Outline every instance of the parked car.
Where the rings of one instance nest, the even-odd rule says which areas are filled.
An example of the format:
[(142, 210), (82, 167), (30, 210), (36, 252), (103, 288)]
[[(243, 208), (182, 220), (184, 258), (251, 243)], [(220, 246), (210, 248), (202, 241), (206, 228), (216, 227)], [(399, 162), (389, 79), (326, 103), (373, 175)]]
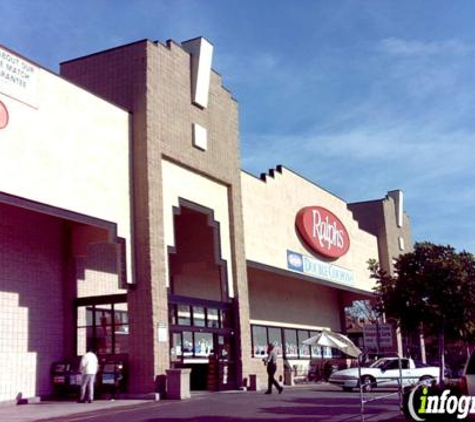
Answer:
[[(421, 381), (439, 380), (439, 368), (435, 366), (430, 366), (420, 363), (408, 358), (387, 357), (379, 359), (374, 362), (368, 367), (361, 367), (359, 372), (358, 368), (352, 368), (339, 371), (332, 374), (329, 379), (330, 383), (340, 386), (345, 391), (349, 391), (362, 385), (363, 390), (368, 392), (377, 387), (398, 387), (400, 376), (402, 373), (402, 385), (405, 386)], [(398, 366), (401, 365), (401, 372)]]

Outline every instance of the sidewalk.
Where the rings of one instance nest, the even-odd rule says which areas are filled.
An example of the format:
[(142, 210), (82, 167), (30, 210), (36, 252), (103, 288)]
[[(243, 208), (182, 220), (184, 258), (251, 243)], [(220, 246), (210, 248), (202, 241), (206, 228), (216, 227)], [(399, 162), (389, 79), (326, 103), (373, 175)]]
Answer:
[(63, 400), (58, 401), (45, 401), (28, 404), (18, 405), (10, 405), (0, 406), (0, 420), (11, 422), (25, 422), (43, 420), (69, 416), (86, 413), (93, 411), (123, 408), (127, 408), (150, 404), (155, 402), (151, 400), (116, 400), (112, 401), (106, 400), (97, 400), (92, 403), (77, 403), (73, 400), (69, 401)]
[[(82, 421), (95, 422), (131, 422), (135, 421), (172, 422), (192, 421), (201, 422), (225, 422), (273, 421), (280, 420), (290, 422), (324, 421), (329, 422), (360, 422), (359, 393), (342, 393), (341, 390), (327, 384), (311, 384), (302, 386), (286, 387), (283, 394), (264, 395), (262, 391), (193, 392), (190, 399), (181, 401), (165, 400), (160, 401), (144, 400), (98, 400), (90, 404), (77, 403), (73, 401), (48, 401), (23, 405), (0, 407), (0, 420), (11, 422), (49, 421), (74, 422)], [(396, 400), (368, 404), (366, 422), (400, 422), (404, 421)]]

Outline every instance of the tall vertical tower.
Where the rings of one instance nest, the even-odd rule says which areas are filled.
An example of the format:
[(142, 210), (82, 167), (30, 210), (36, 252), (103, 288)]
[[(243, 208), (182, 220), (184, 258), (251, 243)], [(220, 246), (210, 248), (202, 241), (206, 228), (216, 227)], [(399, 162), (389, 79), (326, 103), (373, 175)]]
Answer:
[[(61, 72), (63, 77), (131, 112), (132, 125), (131, 161), (135, 256), (135, 285), (128, 295), (130, 319), (130, 352), (131, 390), (137, 392), (154, 391), (157, 376), (163, 375), (170, 366), (170, 350), (176, 333), (181, 343), (186, 340), (183, 334), (169, 329), (174, 322), (170, 314), (176, 311), (176, 301), (199, 304), (198, 309), (209, 307), (233, 313), (231, 326), (214, 328), (213, 335), (231, 336), (231, 351), (235, 365), (234, 378), (238, 386), (243, 379), (243, 369), (250, 354), (248, 297), (243, 235), (237, 103), (222, 85), (221, 77), (211, 69), (213, 46), (203, 38), (197, 38), (180, 44), (170, 41), (165, 44), (145, 40), (62, 63)], [(194, 261), (193, 247), (199, 252), (206, 230), (194, 227), (198, 224), (209, 225), (214, 240), (209, 248), (214, 251), (214, 262), (206, 267)], [(211, 293), (197, 297), (216, 279), (221, 293), (216, 297)], [(175, 244), (179, 232), (181, 245)], [(177, 252), (181, 258), (170, 258)], [(189, 331), (196, 338), (193, 326)], [(206, 213), (207, 219), (199, 219)]]
[(400, 190), (394, 190), (388, 192), (385, 198), (377, 200), (368, 201), (349, 204), (348, 207), (353, 213), (361, 228), (377, 236), (378, 242), (379, 263), (382, 269), (393, 275), (394, 268), (393, 264), (395, 259), (400, 255), (413, 250), (411, 235), (410, 219), (404, 210), (403, 192)]

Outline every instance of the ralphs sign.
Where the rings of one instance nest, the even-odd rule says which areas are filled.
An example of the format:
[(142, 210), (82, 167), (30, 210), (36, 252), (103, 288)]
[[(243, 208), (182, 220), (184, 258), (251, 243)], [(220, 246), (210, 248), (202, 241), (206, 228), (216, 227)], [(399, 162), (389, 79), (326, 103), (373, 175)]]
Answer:
[(335, 259), (340, 257), (348, 252), (350, 245), (350, 240), (348, 232), (342, 222), (332, 213), (326, 209), (318, 206), (310, 206), (301, 209), (296, 216), (296, 226), (299, 233), (306, 244), (315, 252), (328, 258)]

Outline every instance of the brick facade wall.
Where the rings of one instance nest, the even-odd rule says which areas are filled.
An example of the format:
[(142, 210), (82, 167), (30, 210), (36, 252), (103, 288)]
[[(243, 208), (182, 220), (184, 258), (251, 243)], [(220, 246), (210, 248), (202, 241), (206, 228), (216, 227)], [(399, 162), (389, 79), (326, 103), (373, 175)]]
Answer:
[(0, 401), (14, 400), (20, 392), (24, 398), (50, 393), (50, 367), (53, 361), (63, 358), (65, 343), (63, 336), (65, 306), (63, 302), (64, 256), (64, 243), (65, 239), (64, 226), (61, 220), (8, 205), (0, 204), (0, 329), (2, 336), (0, 343)]
[(116, 245), (107, 243), (94, 243), (87, 246), (87, 257), (76, 258), (77, 297), (86, 297), (107, 295), (125, 293), (126, 289), (121, 289), (119, 285), (118, 262), (117, 250)]

